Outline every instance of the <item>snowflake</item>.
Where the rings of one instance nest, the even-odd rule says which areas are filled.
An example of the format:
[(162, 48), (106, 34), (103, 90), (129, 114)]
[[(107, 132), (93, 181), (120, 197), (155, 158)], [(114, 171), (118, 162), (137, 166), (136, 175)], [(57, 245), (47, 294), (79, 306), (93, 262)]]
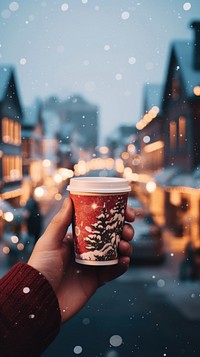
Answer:
[(63, 3), (61, 7), (61, 10), (64, 12), (68, 10), (69, 8), (68, 4), (67, 3)]
[(121, 14), (121, 18), (124, 20), (127, 20), (130, 16), (129, 12), (125, 11)]
[(23, 289), (23, 293), (27, 294), (28, 293), (30, 292), (30, 288), (28, 287), (24, 287)]
[(110, 341), (109, 341), (112, 346), (115, 347), (119, 347), (122, 343), (123, 341), (121, 336), (119, 335), (113, 335), (112, 337), (111, 335)]
[(19, 5), (18, 2), (11, 2), (9, 6), (9, 9), (14, 12), (18, 10), (19, 9)]
[(185, 11), (189, 11), (190, 10), (192, 5), (190, 4), (192, 3), (187, 2), (183, 4), (183, 8)]

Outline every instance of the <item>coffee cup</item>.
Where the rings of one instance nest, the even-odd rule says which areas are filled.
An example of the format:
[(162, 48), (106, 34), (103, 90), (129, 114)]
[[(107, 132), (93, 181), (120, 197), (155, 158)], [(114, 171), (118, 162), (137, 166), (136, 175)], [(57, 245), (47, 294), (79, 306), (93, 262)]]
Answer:
[(118, 263), (118, 246), (121, 238), (125, 217), (125, 212), (127, 203), (128, 193), (131, 189), (127, 180), (122, 178), (92, 177), (77, 177), (71, 179), (67, 188), (70, 193), (74, 208), (74, 216), (72, 225), (74, 237), (75, 261), (78, 263), (88, 265), (112, 265)]

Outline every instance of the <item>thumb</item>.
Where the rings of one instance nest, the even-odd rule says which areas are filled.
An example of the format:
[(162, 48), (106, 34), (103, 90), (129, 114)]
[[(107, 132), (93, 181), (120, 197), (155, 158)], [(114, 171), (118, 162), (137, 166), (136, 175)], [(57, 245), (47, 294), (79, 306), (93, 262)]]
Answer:
[(70, 198), (66, 198), (61, 208), (57, 214), (55, 215), (50, 224), (49, 224), (41, 238), (41, 240), (45, 240), (47, 244), (47, 241), (50, 248), (51, 246), (51, 249), (55, 249), (62, 245), (63, 240), (65, 237), (68, 228), (72, 221), (73, 207), (73, 206), (72, 202)]

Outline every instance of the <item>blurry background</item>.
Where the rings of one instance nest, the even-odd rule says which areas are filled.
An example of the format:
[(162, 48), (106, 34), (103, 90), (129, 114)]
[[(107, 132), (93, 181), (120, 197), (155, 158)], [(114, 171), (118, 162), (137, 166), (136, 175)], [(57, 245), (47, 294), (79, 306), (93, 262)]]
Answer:
[[(118, 357), (123, 356), (186, 356), (199, 355), (200, 349), (198, 342), (200, 284), (200, 46), (200, 0), (187, 2), (179, 0), (155, 1), (85, 0), (67, 1), (13, 1), (1, 0), (0, 5), (0, 246), (0, 269), (1, 277), (17, 260), (27, 261), (36, 241), (68, 194), (66, 188), (71, 177), (83, 175), (125, 177), (131, 185), (129, 204), (133, 206), (136, 212), (134, 247), (131, 268), (124, 276), (100, 290), (86, 307), (71, 321), (63, 327), (59, 336), (46, 352), (44, 356), (69, 355)], [(69, 340), (65, 341), (67, 335), (74, 336)]]

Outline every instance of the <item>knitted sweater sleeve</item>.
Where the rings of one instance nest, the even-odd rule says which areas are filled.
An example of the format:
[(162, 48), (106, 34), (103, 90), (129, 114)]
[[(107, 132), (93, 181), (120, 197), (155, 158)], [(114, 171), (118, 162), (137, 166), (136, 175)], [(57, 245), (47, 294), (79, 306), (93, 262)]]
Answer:
[(53, 340), (59, 331), (61, 322), (61, 317), (58, 302), (55, 294), (51, 286), (45, 277), (39, 272), (27, 264), (23, 263), (17, 263), (0, 281), (0, 357), (11, 357), (16, 356), (25, 357), (35, 357), (40, 356), (45, 349)]

